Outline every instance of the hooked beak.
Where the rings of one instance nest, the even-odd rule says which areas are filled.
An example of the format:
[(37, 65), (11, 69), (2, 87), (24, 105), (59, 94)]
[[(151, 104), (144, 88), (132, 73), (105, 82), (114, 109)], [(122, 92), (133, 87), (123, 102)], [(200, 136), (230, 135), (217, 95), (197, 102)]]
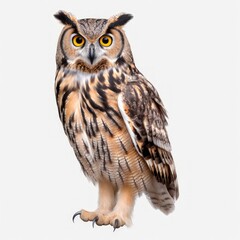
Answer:
[(92, 43), (89, 47), (89, 51), (88, 56), (89, 59), (91, 64), (93, 64), (95, 57), (95, 48), (93, 44)]

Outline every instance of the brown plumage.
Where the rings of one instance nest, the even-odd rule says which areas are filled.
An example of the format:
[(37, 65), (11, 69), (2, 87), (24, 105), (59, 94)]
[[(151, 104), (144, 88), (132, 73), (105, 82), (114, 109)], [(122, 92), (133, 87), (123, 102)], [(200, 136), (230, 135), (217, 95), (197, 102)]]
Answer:
[(65, 25), (59, 38), (56, 57), (57, 69), (55, 84), (56, 97), (60, 118), (67, 136), (85, 175), (94, 183), (99, 185), (99, 203), (96, 211), (90, 212), (83, 210), (77, 212), (74, 216), (80, 215), (81, 220), (90, 221), (99, 225), (111, 225), (115, 228), (125, 225), (130, 225), (132, 212), (136, 196), (145, 193), (152, 205), (167, 214), (174, 209), (174, 203), (178, 196), (178, 187), (176, 171), (171, 153), (171, 148), (166, 129), (166, 112), (160, 97), (155, 89), (136, 68), (127, 38), (122, 28), (133, 16), (126, 14), (120, 14), (109, 19), (85, 19), (77, 20), (72, 14), (61, 11), (54, 16)]

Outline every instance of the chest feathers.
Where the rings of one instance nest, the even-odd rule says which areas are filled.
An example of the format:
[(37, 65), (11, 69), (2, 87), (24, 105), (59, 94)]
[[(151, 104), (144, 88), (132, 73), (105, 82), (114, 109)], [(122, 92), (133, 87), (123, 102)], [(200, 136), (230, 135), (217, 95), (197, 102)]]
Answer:
[[(102, 165), (97, 169), (105, 170), (108, 163), (116, 162), (116, 157), (121, 156), (121, 152), (130, 152), (133, 146), (128, 137), (127, 131), (120, 112), (118, 108), (118, 96), (121, 91), (121, 87), (125, 80), (125, 74), (115, 69), (111, 69), (108, 71), (103, 71), (98, 74), (82, 74), (78, 72), (70, 70), (60, 70), (56, 78), (55, 89), (59, 115), (64, 127), (65, 132), (68, 137), (77, 157), (80, 161), (81, 166), (85, 172), (96, 171), (95, 167), (99, 159)], [(97, 174), (91, 174), (95, 176)]]
[[(75, 127), (79, 124), (83, 126), (84, 125), (89, 136), (94, 135), (99, 131), (95, 120), (100, 117), (106, 116), (110, 119), (112, 123), (118, 126), (118, 119), (120, 115), (117, 104), (117, 99), (118, 95), (121, 91), (121, 85), (125, 80), (124, 74), (115, 69), (103, 71), (98, 74), (91, 74), (81, 73), (75, 70), (61, 69), (58, 73), (56, 78), (55, 87), (56, 98), (58, 107), (59, 115), (64, 127)], [(71, 124), (75, 123), (74, 126)]]

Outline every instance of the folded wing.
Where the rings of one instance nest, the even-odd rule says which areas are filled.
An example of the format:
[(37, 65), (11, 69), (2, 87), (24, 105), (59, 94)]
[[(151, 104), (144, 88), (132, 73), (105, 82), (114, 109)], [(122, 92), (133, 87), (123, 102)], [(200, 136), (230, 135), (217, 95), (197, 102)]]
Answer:
[(141, 77), (128, 83), (122, 91), (118, 99), (118, 106), (134, 145), (136, 149), (146, 162), (149, 168), (159, 182), (164, 183), (173, 199), (177, 199), (179, 194), (178, 188), (177, 177), (169, 140), (166, 129), (167, 122), (166, 119), (166, 112), (161, 100), (157, 92), (151, 84), (145, 79)]

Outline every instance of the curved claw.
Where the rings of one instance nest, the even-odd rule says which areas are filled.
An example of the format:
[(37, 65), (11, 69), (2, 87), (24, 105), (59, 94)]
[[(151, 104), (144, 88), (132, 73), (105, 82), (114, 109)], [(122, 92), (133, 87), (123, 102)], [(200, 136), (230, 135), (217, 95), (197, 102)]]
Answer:
[(120, 221), (117, 219), (115, 219), (113, 227), (114, 228), (113, 232), (118, 228), (120, 227)]
[(94, 229), (94, 224), (97, 223), (97, 222), (99, 218), (97, 215), (93, 220), (92, 222), (92, 226)]
[(76, 217), (76, 216), (80, 215), (79, 216), (81, 215), (81, 211), (76, 212), (73, 216), (72, 219), (73, 223), (74, 221)]

